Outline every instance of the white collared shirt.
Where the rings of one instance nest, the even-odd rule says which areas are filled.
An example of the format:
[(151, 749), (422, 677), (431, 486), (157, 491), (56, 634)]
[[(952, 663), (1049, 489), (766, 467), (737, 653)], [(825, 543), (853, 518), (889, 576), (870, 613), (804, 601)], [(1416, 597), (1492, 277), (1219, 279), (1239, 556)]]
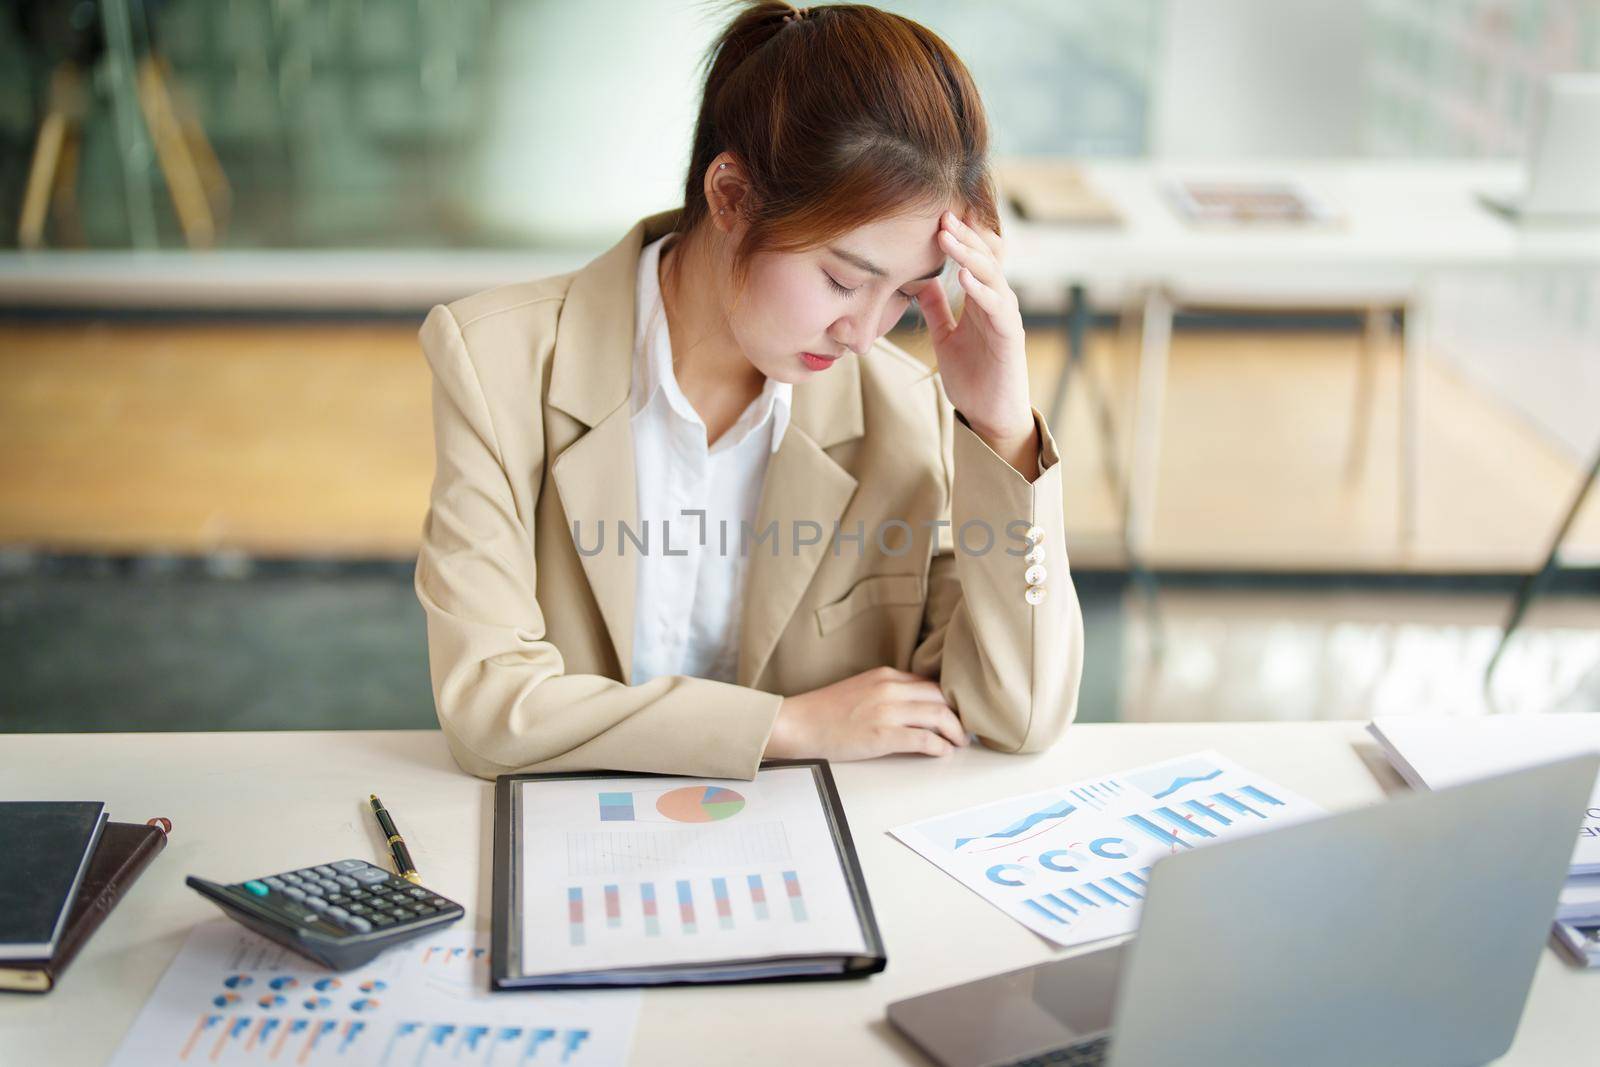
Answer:
[[(754, 528), (769, 458), (779, 447), (788, 424), (793, 386), (770, 379), (734, 424), (708, 450), (705, 424), (677, 385), (658, 275), (660, 253), (670, 234), (644, 247), (639, 261), (631, 405), (639, 530), (649, 532), (648, 552), (628, 543), (625, 550), (636, 555), (636, 577), (631, 684), (641, 684), (660, 675), (685, 675), (731, 682), (735, 679), (748, 559), (739, 549), (741, 520)], [(700, 516), (683, 512), (704, 510), (703, 524)]]

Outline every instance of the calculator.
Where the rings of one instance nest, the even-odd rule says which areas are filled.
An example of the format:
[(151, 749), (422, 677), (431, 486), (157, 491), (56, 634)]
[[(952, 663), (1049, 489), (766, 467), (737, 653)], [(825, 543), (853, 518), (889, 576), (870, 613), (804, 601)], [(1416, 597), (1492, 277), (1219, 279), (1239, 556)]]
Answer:
[(221, 907), (230, 918), (302, 955), (340, 971), (359, 967), (390, 947), (451, 924), (464, 915), (462, 906), (366, 861), (347, 859), (230, 884), (221, 884), (190, 875), (185, 883)]

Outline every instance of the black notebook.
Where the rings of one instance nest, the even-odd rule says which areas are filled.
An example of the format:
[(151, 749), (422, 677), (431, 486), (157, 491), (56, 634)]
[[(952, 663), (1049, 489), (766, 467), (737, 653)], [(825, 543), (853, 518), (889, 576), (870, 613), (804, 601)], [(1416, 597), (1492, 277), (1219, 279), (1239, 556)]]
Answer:
[(849, 831), (828, 765), (822, 760), (772, 760), (750, 781), (596, 772), (508, 775), (496, 780), (491, 973), (492, 989), (608, 987), (857, 977), (883, 970), (886, 956)]
[(0, 866), (0, 959), (30, 959), (52, 956), (107, 817), (104, 802), (0, 802), (0, 855), (6, 859)]

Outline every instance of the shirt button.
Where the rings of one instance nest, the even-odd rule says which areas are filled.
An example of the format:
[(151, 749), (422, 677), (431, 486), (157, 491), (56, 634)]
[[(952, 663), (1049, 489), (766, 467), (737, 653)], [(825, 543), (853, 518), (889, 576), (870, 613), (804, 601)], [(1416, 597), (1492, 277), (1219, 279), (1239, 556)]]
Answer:
[(1025, 591), (1023, 595), (1026, 602), (1031, 606), (1035, 606), (1042, 602), (1045, 597), (1045, 590), (1040, 586), (1030, 586)]
[(1045, 550), (1041, 544), (1036, 544), (1026, 552), (1023, 558), (1025, 563), (1030, 564), (1041, 564), (1045, 562), (1046, 556)]
[(1031, 545), (1037, 545), (1043, 540), (1045, 535), (1043, 529), (1038, 526), (1034, 525), (1028, 527), (1024, 535), (1026, 541)]
[(1037, 564), (1026, 569), (1024, 573), (1024, 579), (1029, 586), (1041, 586), (1044, 582), (1046, 578), (1046, 569), (1041, 565)]

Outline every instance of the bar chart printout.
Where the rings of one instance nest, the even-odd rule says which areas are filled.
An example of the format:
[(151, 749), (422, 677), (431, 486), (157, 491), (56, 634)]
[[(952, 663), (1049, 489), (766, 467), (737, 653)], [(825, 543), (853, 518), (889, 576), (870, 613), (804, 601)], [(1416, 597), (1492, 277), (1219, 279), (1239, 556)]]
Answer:
[(1106, 775), (919, 821), (890, 831), (905, 844), (1030, 929), (1061, 945), (1081, 945), (1135, 930), (1154, 866), (1166, 857), (1227, 839), (1320, 815), (1321, 807), (1209, 750), (1113, 775)]
[(587, 777), (526, 782), (519, 853), (523, 975), (534, 976), (528, 961), (538, 961), (538, 976), (602, 975), (621, 970), (863, 954), (866, 940), (826, 810), (809, 767), (765, 768), (754, 781), (722, 782), (676, 777)]
[(195, 926), (111, 1060), (113, 1067), (233, 1064), (410, 1066), (437, 1064), (478, 1065), (621, 1065), (627, 1061), (639, 1008), (639, 993), (630, 991), (488, 994), (487, 938), (475, 940), (470, 931), (423, 939), (391, 950), (360, 969), (337, 976), (222, 918)]

